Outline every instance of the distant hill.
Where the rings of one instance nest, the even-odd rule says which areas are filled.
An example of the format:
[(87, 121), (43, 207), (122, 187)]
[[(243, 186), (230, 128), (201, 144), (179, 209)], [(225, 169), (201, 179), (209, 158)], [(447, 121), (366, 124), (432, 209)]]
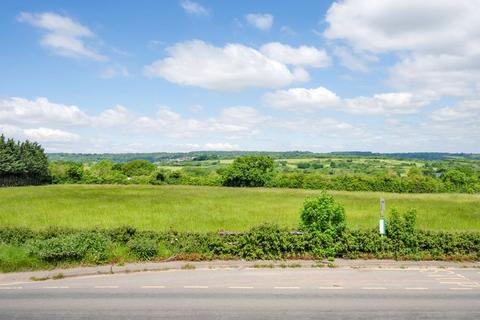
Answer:
[(398, 153), (377, 153), (361, 151), (334, 152), (328, 153), (317, 153), (305, 151), (291, 151), (281, 152), (259, 151), (196, 151), (192, 152), (182, 152), (170, 153), (166, 152), (148, 153), (110, 153), (94, 154), (72, 153), (49, 153), (47, 158), (51, 161), (95, 162), (106, 159), (115, 162), (125, 162), (137, 159), (142, 159), (154, 162), (180, 161), (187, 160), (203, 160), (230, 159), (245, 155), (268, 155), (275, 159), (309, 158), (348, 157), (390, 158), (401, 159), (428, 160), (462, 159), (473, 160), (480, 160), (480, 154), (462, 153), (424, 152)]

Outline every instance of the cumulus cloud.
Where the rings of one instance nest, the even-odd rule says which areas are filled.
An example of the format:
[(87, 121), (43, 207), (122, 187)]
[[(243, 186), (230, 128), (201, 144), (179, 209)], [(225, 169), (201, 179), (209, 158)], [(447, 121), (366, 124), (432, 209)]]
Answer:
[(88, 115), (77, 106), (60, 104), (50, 102), (47, 98), (41, 97), (34, 100), (31, 100), (15, 97), (0, 99), (0, 122), (9, 121), (14, 123), (33, 124), (47, 123), (50, 124), (61, 124), (67, 126), (76, 126), (88, 124), (90, 120)]
[(431, 114), (431, 118), (435, 121), (442, 122), (460, 122), (458, 126), (463, 127), (467, 123), (475, 124), (480, 129), (479, 121), (480, 115), (480, 99), (474, 99), (470, 100), (459, 101), (456, 105), (452, 106), (444, 107), (436, 110)]
[(206, 119), (201, 119), (187, 118), (165, 106), (159, 108), (155, 116), (151, 117), (147, 116), (140, 117), (133, 122), (133, 127), (136, 131), (143, 132), (159, 132), (171, 137), (190, 137), (207, 136), (212, 134), (219, 133), (226, 135), (230, 138), (236, 138), (256, 134), (259, 132), (258, 126), (267, 119), (259, 113), (256, 109), (247, 106), (229, 107), (222, 109), (218, 116)]
[(24, 128), (17, 126), (9, 124), (0, 124), (0, 133), (5, 135), (8, 137), (14, 137), (17, 139), (27, 139), (33, 141), (45, 143), (58, 142), (62, 143), (69, 142), (74, 142), (79, 140), (80, 136), (74, 133), (62, 130), (42, 127), (34, 128)]
[(300, 46), (296, 48), (277, 42), (271, 42), (273, 43), (268, 43), (261, 46), (260, 51), (266, 56), (274, 60), (281, 62), (285, 64), (301, 66), (308, 66), (318, 68), (327, 67), (330, 63), (330, 59), (325, 50), (309, 46)]
[(268, 57), (257, 50), (240, 44), (228, 44), (222, 48), (211, 45), (199, 40), (178, 43), (171, 47), (167, 48), (168, 57), (157, 61), (145, 67), (144, 74), (151, 77), (162, 77), (171, 82), (183, 85), (197, 86), (208, 89), (221, 90), (238, 90), (250, 87), (273, 88), (285, 86), (295, 81), (305, 81), (308, 77), (308, 73), (302, 69), (291, 70), (283, 63)]
[(69, 17), (50, 12), (38, 13), (33, 13), (23, 12), (16, 18), (21, 22), (27, 23), (46, 32), (40, 40), (42, 45), (58, 55), (77, 58), (85, 58), (98, 61), (107, 60), (106, 56), (99, 54), (97, 51), (86, 44), (86, 40), (94, 38), (95, 34), (87, 27), (73, 20)]
[(181, 7), (185, 10), (185, 12), (191, 15), (204, 16), (208, 16), (210, 15), (210, 11), (198, 3), (192, 1), (186, 0), (180, 2)]
[(371, 97), (357, 97), (350, 99), (344, 99), (343, 103), (344, 103), (347, 112), (358, 114), (411, 114), (418, 113), (421, 108), (431, 103), (431, 100), (426, 97), (419, 97), (415, 96), (411, 93), (405, 92), (394, 92), (392, 93), (386, 93), (376, 94)]
[(310, 112), (328, 108), (339, 111), (357, 114), (411, 114), (419, 112), (420, 109), (430, 104), (433, 98), (426, 94), (421, 96), (406, 92), (396, 92), (376, 94), (370, 97), (365, 97), (361, 96), (348, 99), (343, 99), (339, 97), (333, 92), (323, 87), (309, 89), (305, 88), (294, 88), (286, 90), (279, 90), (265, 94), (263, 99), (266, 104), (274, 108), (289, 111)]
[(302, 133), (310, 137), (333, 138), (342, 138), (347, 135), (351, 138), (366, 137), (366, 132), (362, 129), (346, 122), (337, 120), (332, 118), (301, 118), (299, 119), (295, 119), (284, 121), (276, 121), (273, 125), (279, 128), (285, 129), (289, 132)]
[(335, 93), (323, 87), (320, 87), (311, 89), (303, 88), (293, 88), (286, 90), (279, 90), (274, 92), (266, 93), (263, 98), (265, 103), (277, 109), (292, 111), (313, 111), (325, 108), (338, 106), (340, 99)]
[(118, 105), (113, 108), (104, 110), (98, 116), (94, 116), (90, 118), (93, 125), (104, 126), (109, 127), (126, 125), (127, 124), (134, 119), (134, 115), (129, 112), (124, 106)]
[(239, 150), (240, 148), (238, 144), (222, 143), (207, 143), (204, 145), (204, 149), (209, 150), (224, 151)]
[(80, 136), (74, 133), (69, 132), (57, 129), (54, 129), (41, 127), (39, 128), (24, 129), (23, 131), (26, 137), (32, 140), (40, 142), (73, 142), (79, 140)]
[(446, 53), (453, 52), (461, 53), (472, 47), (478, 47), (479, 44), (470, 43), (474, 39), (479, 37), (480, 22), (478, 18), (478, 3), (474, 0), (461, 0), (452, 2), (448, 0), (430, 0), (418, 1), (414, 0), (396, 1), (368, 0), (348, 0), (333, 3), (326, 15), (328, 26), (324, 34), (328, 39), (340, 39), (350, 43), (353, 47), (373, 52), (379, 52), (405, 50)]
[(345, 47), (336, 46), (333, 51), (336, 57), (340, 60), (340, 64), (349, 69), (353, 71), (367, 72), (369, 70), (368, 63), (366, 60), (353, 54), (350, 50)]
[(349, 45), (357, 51), (377, 54), (392, 53), (397, 55), (398, 62), (391, 68), (389, 83), (398, 90), (428, 90), (435, 91), (438, 95), (457, 96), (468, 95), (474, 93), (480, 82), (480, 25), (478, 1), (474, 0), (449, 1), (445, 0), (432, 0), (416, 1), (346, 0), (335, 2), (329, 9), (326, 16), (328, 26), (323, 35), (328, 39)]
[(245, 16), (245, 20), (246, 20), (248, 24), (260, 30), (265, 31), (269, 30), (272, 27), (274, 19), (273, 15), (269, 14), (250, 13)]

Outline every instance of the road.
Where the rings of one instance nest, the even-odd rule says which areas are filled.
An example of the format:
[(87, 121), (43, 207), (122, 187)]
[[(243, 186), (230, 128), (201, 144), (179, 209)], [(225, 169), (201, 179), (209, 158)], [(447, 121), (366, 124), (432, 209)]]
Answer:
[(34, 282), (0, 283), (0, 319), (269, 319), (294, 318), (313, 319), (326, 318), (349, 319), (480, 319), (480, 269), (344, 269), (340, 268), (324, 269), (300, 268), (296, 269), (233, 269), (175, 270), (108, 275), (88, 276)]

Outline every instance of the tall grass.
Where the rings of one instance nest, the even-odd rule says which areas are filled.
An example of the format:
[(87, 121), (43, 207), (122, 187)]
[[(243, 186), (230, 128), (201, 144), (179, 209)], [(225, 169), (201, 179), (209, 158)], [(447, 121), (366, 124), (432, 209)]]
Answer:
[[(271, 222), (296, 229), (299, 221), (299, 212), (305, 197), (318, 195), (321, 191), (289, 189), (201, 187), (192, 186), (96, 185), (52, 185), (50, 186), (6, 188), (0, 189), (0, 226), (23, 226), (38, 229), (53, 225), (80, 228), (109, 227), (125, 225), (131, 225), (141, 229), (162, 230), (173, 229), (181, 231), (196, 231), (201, 232), (223, 230), (245, 230), (265, 222)], [(387, 210), (394, 207), (400, 209), (416, 208), (418, 213), (418, 225), (421, 229), (454, 231), (459, 230), (480, 230), (480, 195), (456, 194), (402, 194), (363, 192), (347, 192), (331, 191), (336, 200), (345, 206), (347, 215), (347, 223), (350, 228), (375, 228), (379, 214), (379, 197), (385, 198)]]

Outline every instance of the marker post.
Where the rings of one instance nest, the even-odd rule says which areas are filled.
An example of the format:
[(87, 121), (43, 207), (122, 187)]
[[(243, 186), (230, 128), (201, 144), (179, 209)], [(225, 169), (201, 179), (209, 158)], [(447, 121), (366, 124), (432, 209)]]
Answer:
[(379, 228), (379, 232), (381, 236), (384, 236), (385, 234), (385, 224), (384, 215), (385, 205), (385, 201), (382, 197), (380, 200), (380, 208), (381, 214), (380, 212)]

